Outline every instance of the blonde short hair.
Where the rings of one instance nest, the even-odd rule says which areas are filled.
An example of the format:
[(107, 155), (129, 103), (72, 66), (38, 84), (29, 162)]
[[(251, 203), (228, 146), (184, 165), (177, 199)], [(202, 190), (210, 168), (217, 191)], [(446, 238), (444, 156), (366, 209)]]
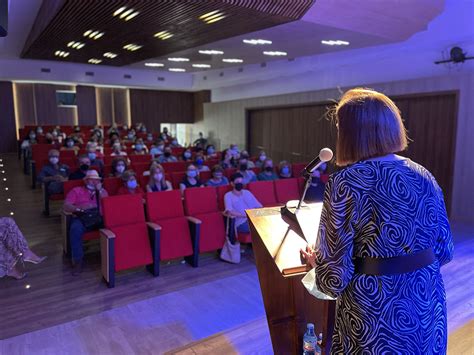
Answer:
[(407, 134), (399, 110), (393, 101), (385, 95), (374, 90), (363, 88), (356, 88), (348, 91), (343, 95), (336, 108), (335, 113), (336, 124), (338, 129), (336, 149), (336, 165), (345, 166), (361, 160), (406, 150), (408, 143)]

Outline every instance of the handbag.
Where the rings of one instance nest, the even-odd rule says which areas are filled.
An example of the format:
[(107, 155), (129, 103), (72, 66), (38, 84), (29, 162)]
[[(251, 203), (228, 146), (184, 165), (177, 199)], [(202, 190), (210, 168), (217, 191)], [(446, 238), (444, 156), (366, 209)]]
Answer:
[(235, 220), (229, 217), (228, 216), (226, 226), (226, 239), (220, 254), (220, 258), (225, 261), (236, 264), (240, 263), (241, 255), (240, 244), (237, 239), (237, 232), (235, 224)]
[(88, 209), (81, 213), (78, 217), (88, 232), (89, 231), (90, 231), (98, 229), (103, 227), (103, 219), (100, 213), (99, 204), (99, 194), (96, 190), (96, 199), (97, 207)]

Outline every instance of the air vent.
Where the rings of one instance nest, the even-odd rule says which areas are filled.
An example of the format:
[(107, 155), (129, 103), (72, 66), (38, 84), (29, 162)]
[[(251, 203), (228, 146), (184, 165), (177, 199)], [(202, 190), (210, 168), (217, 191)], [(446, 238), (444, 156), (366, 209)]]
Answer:
[(133, 76), (129, 74), (125, 74), (124, 77), (126, 79), (131, 79), (132, 77)]
[(165, 81), (165, 78), (163, 77), (158, 77), (158, 79), (157, 77), (158, 81)]
[(41, 72), (46, 73), (50, 73), (51, 71), (51, 69), (49, 68), (41, 68)]
[(95, 73), (90, 71), (84, 73), (86, 74), (84, 75), (89, 76), (94, 76)]
[(268, 63), (264, 62), (260, 64), (261, 67), (265, 67), (268, 65), (266, 64)]
[(221, 77), (225, 76), (224, 75), (224, 72), (222, 72), (218, 75)]
[(240, 73), (244, 71), (244, 68), (238, 68), (238, 72)]
[(207, 80), (207, 76), (203, 76), (203, 80)]

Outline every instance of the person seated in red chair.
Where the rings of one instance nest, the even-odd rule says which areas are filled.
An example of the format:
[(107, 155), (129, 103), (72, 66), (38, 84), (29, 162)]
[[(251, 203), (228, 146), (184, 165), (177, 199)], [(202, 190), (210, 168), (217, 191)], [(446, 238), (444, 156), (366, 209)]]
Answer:
[(186, 175), (183, 180), (180, 184), (180, 189), (182, 194), (184, 194), (184, 190), (187, 188), (202, 187), (204, 186), (200, 180), (199, 179), (199, 172), (195, 165), (191, 164), (187, 167)]
[(77, 145), (75, 145), (74, 139), (71, 137), (67, 137), (65, 141), (65, 145), (60, 148), (60, 151), (74, 151), (74, 155), (77, 155), (80, 149)]
[(263, 169), (263, 167), (264, 163), (267, 158), (266, 152), (262, 150), (262, 151), (259, 152), (258, 158), (255, 163), (255, 166), (259, 168)]
[(229, 184), (229, 183), (228, 179), (224, 176), (224, 169), (219, 165), (215, 165), (212, 169), (212, 178), (207, 181), (206, 186), (216, 187), (219, 186), (224, 186)]
[(175, 148), (179, 148), (183, 146), (180, 144), (179, 143), (177, 139), (178, 138), (172, 138), (170, 145), (170, 147)]
[(209, 167), (206, 165), (204, 165), (204, 162), (205, 158), (203, 152), (200, 152), (196, 154), (195, 160), (195, 164), (199, 172), (203, 172), (210, 171)]
[(37, 177), (38, 182), (47, 184), (48, 194), (58, 194), (63, 192), (63, 182), (68, 180), (69, 170), (69, 166), (59, 163), (59, 150), (53, 149), (48, 152), (48, 164), (44, 165)]
[(171, 147), (167, 147), (165, 148), (164, 149), (164, 154), (159, 157), (158, 159), (159, 163), (176, 162), (177, 160), (177, 158), (176, 157), (172, 155), (172, 149)]
[(110, 175), (110, 177), (116, 177), (121, 178), (128, 167), (127, 160), (123, 157), (116, 157), (112, 162), (112, 171)]
[(103, 171), (104, 164), (103, 159), (102, 161), (103, 156), (97, 149), (97, 143), (91, 142), (90, 141), (87, 145), (86, 149), (88, 156), (90, 160), (90, 166), (93, 167), (97, 167), (99, 171), (99, 174), (102, 175)]
[(325, 172), (327, 168), (327, 164), (323, 163), (319, 168), (313, 171), (311, 178), (311, 182), (305, 196), (305, 202), (322, 202), (324, 197), (325, 187), (325, 183), (321, 179), (321, 175)]
[(86, 232), (100, 228), (102, 223), (101, 218), (100, 199), (108, 196), (107, 191), (102, 188), (101, 179), (96, 170), (88, 170), (83, 180), (84, 186), (74, 187), (67, 195), (64, 203), (63, 210), (68, 213), (72, 213), (73, 217), (70, 224), (69, 235), (70, 240), (72, 257), (73, 275), (76, 275), (82, 271), (83, 248), (82, 237)]
[(240, 158), (239, 161), (239, 171), (243, 178), (243, 184), (246, 185), (251, 182), (253, 182), (257, 181), (257, 177), (253, 170), (249, 169), (248, 166), (248, 162), (247, 158)]
[(243, 188), (244, 187), (242, 174), (238, 172), (231, 176), (231, 183), (233, 190), (226, 193), (224, 197), (225, 212), (229, 215), (235, 217), (235, 225), (239, 233), (249, 233), (250, 231), (248, 221), (245, 212), (246, 209), (261, 208), (262, 205), (251, 192)]
[(135, 143), (134, 148), (133, 154), (136, 155), (144, 155), (148, 154), (148, 149), (144, 142), (142, 138), (138, 138)]
[(84, 154), (79, 156), (78, 160), (78, 164), (79, 168), (75, 171), (70, 174), (69, 176), (69, 180), (80, 180), (84, 178), (86, 174), (90, 167), (90, 160), (88, 156), (89, 155)]
[(127, 155), (126, 151), (124, 151), (120, 142), (118, 141), (116, 141), (112, 146), (112, 152), (110, 155), (110, 156), (115, 157), (127, 156)]
[(135, 194), (139, 194), (144, 197), (145, 193), (141, 187), (139, 186), (137, 181), (135, 172), (132, 170), (126, 170), (123, 174), (121, 178), (122, 178), (123, 186), (120, 187), (117, 192), (117, 195)]
[(152, 192), (167, 191), (172, 190), (172, 186), (170, 182), (165, 179), (165, 175), (164, 168), (159, 164), (153, 164), (149, 170), (150, 176), (149, 181), (146, 187), (146, 192)]
[(207, 160), (212, 159), (218, 159), (219, 156), (218, 155), (216, 152), (215, 146), (211, 144), (209, 145), (207, 145), (205, 150), (206, 154), (206, 158)]
[(263, 170), (262, 172), (258, 174), (257, 179), (260, 181), (270, 181), (277, 180), (279, 179), (278, 175), (274, 172), (273, 161), (270, 159), (266, 159), (263, 165)]
[(190, 148), (188, 148), (181, 154), (180, 159), (181, 161), (190, 162), (192, 161), (192, 152)]
[(279, 165), (279, 178), (282, 179), (287, 179), (292, 177), (292, 173), (291, 164), (287, 163), (289, 162), (285, 160), (283, 161), (281, 161)]
[(250, 156), (247, 150), (243, 150), (240, 154), (240, 158), (243, 159), (247, 159), (247, 165), (248, 169), (252, 169), (256, 167), (254, 162), (251, 159), (250, 161)]

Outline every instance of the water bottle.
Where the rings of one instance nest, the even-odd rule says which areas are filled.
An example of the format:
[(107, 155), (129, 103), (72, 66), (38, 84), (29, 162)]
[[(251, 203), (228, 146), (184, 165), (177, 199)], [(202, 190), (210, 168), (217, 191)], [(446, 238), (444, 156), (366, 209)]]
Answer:
[(307, 326), (307, 330), (303, 338), (303, 355), (319, 355), (321, 354), (321, 350), (318, 344), (317, 343), (317, 336), (315, 335), (314, 328), (314, 324), (308, 322)]

